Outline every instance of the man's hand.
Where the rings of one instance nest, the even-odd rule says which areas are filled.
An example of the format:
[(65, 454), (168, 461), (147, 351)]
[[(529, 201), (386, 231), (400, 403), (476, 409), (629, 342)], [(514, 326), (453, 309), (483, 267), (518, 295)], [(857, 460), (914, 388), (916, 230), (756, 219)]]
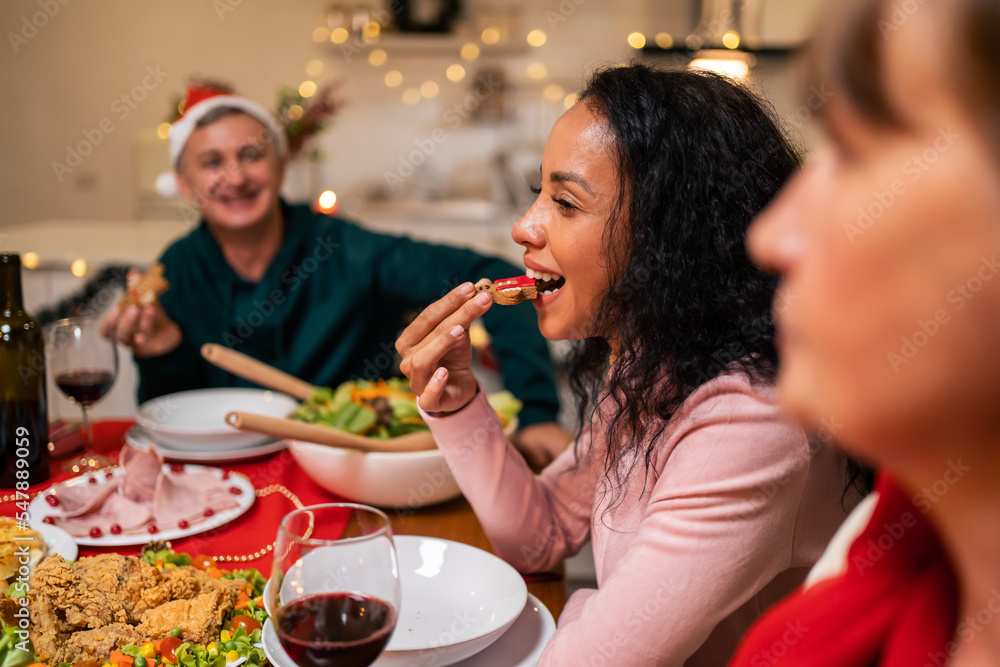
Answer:
[(116, 340), (131, 348), (135, 356), (139, 358), (160, 356), (169, 352), (179, 346), (182, 340), (182, 333), (177, 324), (170, 320), (161, 306), (157, 302), (146, 306), (131, 305), (123, 312), (119, 312), (117, 308), (112, 308), (102, 324), (101, 333), (104, 337)]
[(572, 441), (572, 436), (554, 421), (527, 426), (516, 433), (513, 440), (515, 445), (522, 453), (532, 468), (536, 470), (542, 469), (558, 456)]

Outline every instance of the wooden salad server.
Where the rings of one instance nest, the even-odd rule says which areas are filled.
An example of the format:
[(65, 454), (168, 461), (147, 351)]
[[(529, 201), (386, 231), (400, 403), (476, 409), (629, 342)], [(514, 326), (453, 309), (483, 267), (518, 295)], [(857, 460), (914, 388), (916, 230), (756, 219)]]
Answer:
[(244, 412), (235, 411), (227, 414), (226, 421), (229, 425), (241, 430), (264, 434), (276, 438), (302, 441), (368, 452), (402, 452), (428, 450), (436, 448), (436, 443), (430, 431), (422, 431), (411, 433), (388, 439), (377, 439), (354, 434), (332, 427), (308, 423), (293, 419), (285, 419)]
[(309, 399), (316, 387), (283, 371), (235, 350), (216, 344), (209, 343), (201, 347), (201, 356), (214, 365), (237, 376), (267, 388), (282, 392), (304, 401)]

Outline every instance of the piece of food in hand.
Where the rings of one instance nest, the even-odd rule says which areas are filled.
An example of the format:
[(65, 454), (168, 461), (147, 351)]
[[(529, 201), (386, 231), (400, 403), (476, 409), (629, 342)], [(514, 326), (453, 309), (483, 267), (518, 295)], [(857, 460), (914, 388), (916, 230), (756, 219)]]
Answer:
[(118, 303), (118, 310), (122, 312), (133, 305), (150, 305), (154, 303), (159, 295), (163, 294), (169, 287), (169, 283), (163, 276), (164, 266), (160, 263), (155, 263), (145, 274), (129, 276), (127, 290)]
[(9, 583), (13, 583), (21, 566), (27, 566), (29, 571), (33, 571), (36, 565), (45, 557), (47, 548), (43, 538), (41, 534), (21, 524), (12, 517), (0, 517), (0, 590), (1, 595)]
[(477, 282), (475, 286), (477, 292), (487, 292), (492, 294), (494, 302), (503, 305), (515, 305), (526, 299), (534, 299), (539, 295), (535, 279), (524, 276), (518, 276), (494, 281), (484, 278)]

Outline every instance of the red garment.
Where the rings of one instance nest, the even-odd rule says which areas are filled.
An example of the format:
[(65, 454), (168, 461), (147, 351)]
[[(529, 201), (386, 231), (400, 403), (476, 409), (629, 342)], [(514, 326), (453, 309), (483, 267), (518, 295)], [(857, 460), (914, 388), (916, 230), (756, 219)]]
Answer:
[(879, 497), (871, 520), (849, 549), (844, 574), (820, 581), (804, 591), (800, 590), (777, 605), (750, 629), (729, 667), (941, 667), (948, 662), (957, 644), (951, 641), (955, 633), (957, 609), (957, 585), (952, 565), (930, 521), (888, 477), (882, 475), (875, 486)]

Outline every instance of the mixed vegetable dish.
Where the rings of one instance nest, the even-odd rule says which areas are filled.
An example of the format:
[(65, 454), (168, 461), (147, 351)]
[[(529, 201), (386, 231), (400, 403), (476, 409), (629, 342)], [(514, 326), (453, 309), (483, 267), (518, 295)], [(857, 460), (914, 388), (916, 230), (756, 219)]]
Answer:
[[(295, 417), (302, 421), (332, 427), (354, 434), (380, 439), (386, 439), (430, 429), (420, 416), (417, 406), (416, 396), (409, 388), (408, 381), (400, 377), (371, 381), (361, 380), (342, 383), (335, 389), (325, 387), (317, 389), (309, 399), (296, 412)], [(489, 401), (505, 427), (519, 412), (523, 404), (508, 391), (489, 394)]]

